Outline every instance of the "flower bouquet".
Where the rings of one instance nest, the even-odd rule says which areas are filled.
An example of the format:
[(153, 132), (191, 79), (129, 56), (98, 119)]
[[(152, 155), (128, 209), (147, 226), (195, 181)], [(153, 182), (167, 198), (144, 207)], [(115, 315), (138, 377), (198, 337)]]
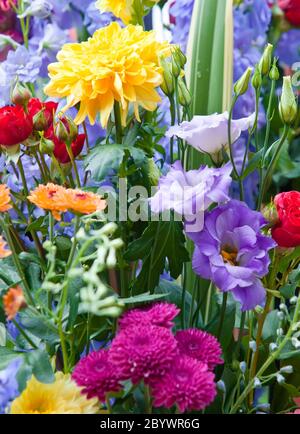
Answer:
[(0, 413), (21, 414), (173, 414), (299, 413), (300, 391), (300, 230), (299, 109), (296, 96), (299, 89), (299, 1), (217, 0), (156, 1), (152, 0), (45, 1), (0, 0), (0, 235)]

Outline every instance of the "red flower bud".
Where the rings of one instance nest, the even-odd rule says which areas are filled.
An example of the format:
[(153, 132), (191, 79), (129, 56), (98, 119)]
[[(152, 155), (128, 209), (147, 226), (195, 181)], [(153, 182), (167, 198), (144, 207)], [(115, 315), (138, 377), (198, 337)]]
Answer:
[(285, 14), (285, 18), (293, 25), (296, 26), (300, 26), (300, 0), (279, 0), (278, 3), (279, 7), (283, 10)]
[(300, 192), (296, 191), (289, 191), (291, 192), (281, 193), (276, 196), (274, 200), (277, 209), (279, 221), (272, 229), (272, 236), (279, 246), (287, 248), (300, 246)]
[[(54, 149), (54, 155), (59, 162), (63, 164), (67, 164), (71, 161), (67, 150), (66, 145), (63, 141), (59, 140), (55, 134), (53, 125), (45, 132), (45, 138), (53, 141), (55, 146)], [(75, 158), (80, 154), (83, 148), (85, 141), (85, 134), (79, 134), (74, 140), (71, 145), (72, 152)]]
[(25, 141), (31, 134), (33, 130), (33, 125), (31, 117), (26, 114), (22, 106), (6, 106), (0, 109), (0, 145), (7, 147), (10, 147), (21, 143)]
[[(39, 131), (44, 131), (48, 129), (53, 123), (53, 119), (58, 106), (58, 103), (51, 101), (47, 102), (43, 102), (36, 98), (32, 98), (28, 104), (28, 112), (30, 116), (34, 123), (34, 128)], [(41, 112), (42, 112), (40, 116), (36, 116)], [(37, 123), (35, 125), (34, 119)], [(42, 117), (42, 122), (41, 120)]]

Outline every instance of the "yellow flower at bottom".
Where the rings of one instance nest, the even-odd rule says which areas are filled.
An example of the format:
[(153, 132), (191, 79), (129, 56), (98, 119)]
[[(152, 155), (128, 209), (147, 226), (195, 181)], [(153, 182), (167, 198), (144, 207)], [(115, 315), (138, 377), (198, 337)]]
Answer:
[(153, 31), (147, 32), (140, 26), (130, 25), (122, 29), (118, 23), (114, 22), (108, 26), (97, 30), (91, 38), (84, 42), (64, 45), (57, 56), (58, 62), (49, 65), (49, 74), (51, 81), (45, 88), (45, 93), (50, 97), (67, 98), (66, 110), (80, 103), (80, 108), (75, 122), (80, 125), (88, 115), (91, 124), (95, 123), (98, 113), (100, 113), (101, 124), (105, 128), (116, 101), (120, 103), (123, 126), (125, 124), (129, 103), (133, 104), (136, 117), (139, 121), (138, 107), (140, 106), (149, 111), (154, 111), (161, 98), (155, 89), (161, 85), (163, 80), (162, 75), (163, 71), (159, 61), (161, 57), (170, 55), (170, 44), (158, 42)]
[(28, 382), (26, 388), (19, 397), (12, 402), (10, 413), (13, 414), (95, 414), (99, 412), (99, 405), (97, 399), (87, 399), (86, 396), (81, 394), (81, 390), (71, 378), (70, 375), (65, 375), (61, 373), (56, 373), (54, 383), (50, 384), (45, 384), (41, 383), (33, 376)]

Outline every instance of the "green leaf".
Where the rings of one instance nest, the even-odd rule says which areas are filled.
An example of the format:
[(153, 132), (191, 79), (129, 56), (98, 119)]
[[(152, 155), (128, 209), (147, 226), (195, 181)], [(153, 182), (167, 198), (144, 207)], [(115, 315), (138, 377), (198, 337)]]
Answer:
[(54, 344), (59, 342), (59, 338), (58, 333), (56, 330), (56, 326), (45, 316), (41, 317), (37, 317), (28, 310), (25, 310), (19, 313), (22, 326), (29, 332), (34, 336), (50, 344)]
[(279, 320), (277, 313), (279, 312), (276, 310), (272, 310), (267, 316), (263, 327), (262, 336), (263, 340), (265, 341), (276, 338), (276, 331), (279, 327), (280, 323), (280, 318)]
[(248, 176), (259, 167), (261, 160), (263, 152), (263, 149), (261, 149), (261, 150), (254, 154), (252, 154), (252, 158), (249, 159), (249, 162), (247, 166), (242, 175), (241, 179), (245, 179)]
[(149, 292), (135, 296), (127, 298), (120, 298), (120, 301), (125, 304), (136, 304), (140, 303), (151, 302), (159, 300), (164, 298), (167, 296), (164, 294), (157, 295), (153, 294), (149, 294), (151, 293)]
[(296, 359), (300, 358), (300, 349), (295, 349), (295, 348), (292, 344), (291, 340), (288, 340), (288, 341), (278, 356), (277, 359), (282, 360), (286, 360), (291, 358), (295, 358)]
[(146, 157), (143, 151), (139, 149), (132, 146), (125, 146), (118, 144), (106, 144), (104, 145), (99, 145), (92, 149), (88, 155), (85, 160), (85, 166), (86, 170), (91, 172), (91, 176), (93, 180), (98, 181), (104, 180), (108, 174), (112, 171), (117, 172), (123, 160), (124, 154), (126, 150), (130, 152), (130, 154), (138, 166), (142, 165), (146, 161)]
[(173, 221), (167, 222), (151, 222), (142, 235), (142, 237), (130, 244), (125, 254), (125, 259), (129, 260), (143, 260), (143, 264), (142, 269), (137, 278), (134, 284), (134, 294), (140, 294), (144, 292), (153, 291), (159, 282), (160, 276), (163, 272), (165, 267), (166, 259), (168, 259), (169, 268), (171, 277), (175, 279), (181, 274), (183, 263), (189, 261), (189, 256), (185, 246), (185, 238), (182, 229), (182, 223)]
[(38, 381), (48, 384), (53, 383), (55, 379), (52, 367), (48, 355), (45, 351), (41, 350), (36, 350), (26, 353), (25, 358), (26, 363), (32, 367), (32, 372)]

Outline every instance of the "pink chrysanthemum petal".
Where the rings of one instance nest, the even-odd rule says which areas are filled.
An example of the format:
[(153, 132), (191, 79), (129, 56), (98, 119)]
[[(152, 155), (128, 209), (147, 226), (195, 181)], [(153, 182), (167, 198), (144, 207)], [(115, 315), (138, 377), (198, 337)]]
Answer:
[(87, 396), (89, 398), (96, 397), (101, 401), (105, 401), (105, 395), (110, 392), (115, 392), (120, 390), (119, 378), (116, 373), (115, 367), (109, 362), (109, 351), (105, 350), (101, 350), (90, 353), (87, 357), (80, 360), (80, 361), (76, 366), (74, 371), (72, 377), (79, 386), (83, 387), (83, 391)]
[(216, 365), (224, 363), (221, 357), (222, 352), (220, 344), (216, 338), (210, 334), (200, 330), (196, 329), (189, 329), (177, 332), (175, 337), (178, 343), (178, 348), (180, 353), (190, 357), (207, 364), (209, 369), (212, 370), (214, 369)]
[(142, 323), (147, 324), (151, 324), (157, 326), (168, 328), (172, 328), (174, 324), (173, 319), (178, 315), (180, 311), (175, 304), (168, 303), (164, 302), (160, 302), (144, 307), (130, 310), (123, 315), (119, 321), (119, 325), (120, 329), (137, 325)]
[(214, 381), (214, 374), (208, 370), (207, 365), (187, 356), (180, 356), (174, 362), (168, 372), (162, 377), (151, 383), (152, 391), (154, 398), (154, 406), (170, 408), (176, 405), (181, 412), (196, 410), (202, 410), (212, 403), (216, 395), (216, 385)]
[(124, 380), (131, 379), (135, 384), (142, 380), (147, 383), (152, 379), (158, 376), (164, 375), (164, 372), (167, 371), (177, 354), (177, 343), (173, 335), (170, 330), (162, 327), (153, 326), (149, 324), (137, 324), (136, 327), (131, 327), (121, 330), (112, 343), (110, 351), (110, 359), (118, 371), (118, 375)]

